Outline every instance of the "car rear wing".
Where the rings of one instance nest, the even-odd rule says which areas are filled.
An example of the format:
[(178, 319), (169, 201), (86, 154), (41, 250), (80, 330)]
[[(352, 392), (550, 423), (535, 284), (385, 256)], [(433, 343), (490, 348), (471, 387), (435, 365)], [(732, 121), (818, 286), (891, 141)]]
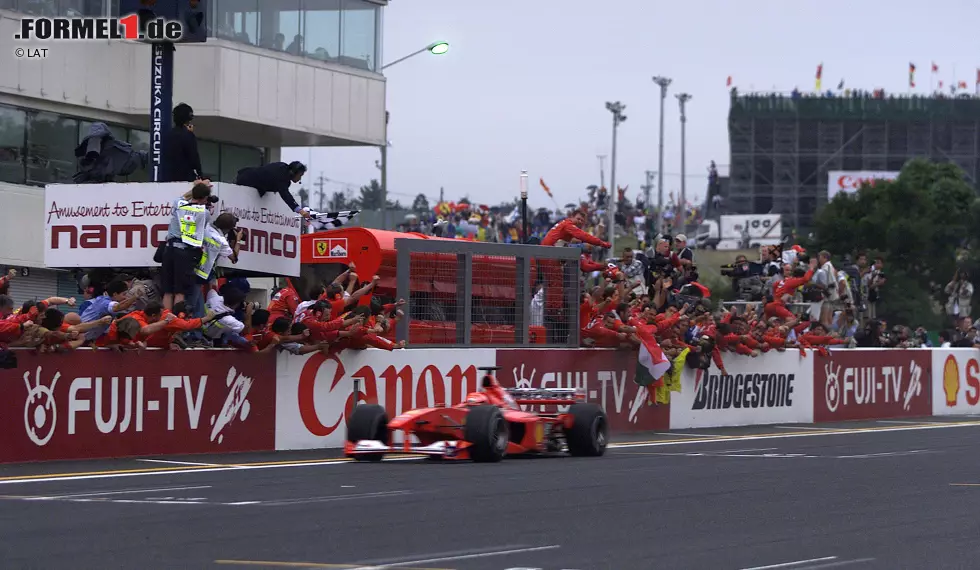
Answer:
[(572, 389), (560, 388), (514, 388), (506, 390), (515, 400), (518, 405), (555, 405), (564, 406), (579, 402), (584, 402), (586, 399), (586, 393), (584, 388), (576, 388)]

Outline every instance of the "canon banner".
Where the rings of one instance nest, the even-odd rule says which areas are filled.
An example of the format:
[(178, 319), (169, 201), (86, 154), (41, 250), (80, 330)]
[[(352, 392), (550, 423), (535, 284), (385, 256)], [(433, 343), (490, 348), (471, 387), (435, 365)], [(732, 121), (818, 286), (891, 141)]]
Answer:
[(956, 349), (935, 349), (931, 350), (933, 375), (932, 388), (932, 415), (947, 415), (980, 414), (980, 350), (969, 348), (958, 348)]
[(277, 407), (276, 450), (342, 447), (345, 437), (346, 419), (354, 404), (354, 391), (357, 386), (359, 401), (384, 405), (390, 419), (410, 409), (438, 405), (455, 405), (461, 403), (467, 394), (478, 389), (479, 367), (493, 366), (495, 350), (491, 349), (428, 349), (388, 351), (370, 349), (357, 351), (350, 350), (328, 357), (318, 353), (303, 357), (280, 355), (277, 365), (276, 403)]
[(671, 408), (670, 427), (674, 429), (782, 423), (804, 423), (812, 421), (813, 374), (810, 359), (801, 359), (798, 350), (788, 350), (784, 352), (768, 352), (756, 358), (724, 353), (724, 362), (727, 374), (723, 374), (712, 364), (708, 370), (684, 369), (680, 392), (671, 395)]
[(893, 180), (897, 178), (900, 173), (893, 171), (830, 171), (828, 174), (828, 200), (832, 200), (838, 193), (856, 193), (863, 183), (867, 183), (873, 185), (878, 181), (885, 180)]
[(72, 353), (55, 355), (18, 351), (18, 369), (5, 371), (4, 397), (0, 401), (0, 463), (29, 461), (178, 454), (254, 451), (266, 451), (274, 449), (275, 409), (275, 362), (271, 355), (251, 355), (228, 351), (188, 351), (176, 356), (166, 351), (149, 351), (142, 354), (81, 350)]
[(503, 386), (522, 388), (583, 388), (589, 401), (597, 403), (606, 411), (612, 433), (622, 433), (667, 430), (670, 422), (670, 407), (666, 405), (650, 405), (647, 389), (635, 384), (635, 368), (638, 361), (636, 352), (601, 349), (497, 349), (496, 362), (500, 369), (496, 375)]
[(849, 349), (830, 351), (829, 356), (814, 355), (814, 422), (902, 417), (928, 416), (932, 414), (932, 357), (929, 350), (874, 350)]
[[(114, 184), (48, 185), (45, 189), (45, 237), (44, 260), (48, 267), (142, 267), (155, 266), (153, 259), (158, 245), (166, 239), (174, 201), (190, 189), (189, 183)], [(222, 260), (219, 265), (272, 274), (298, 276), (300, 267), (299, 242), (301, 231), (300, 218), (287, 207), (278, 195), (270, 193), (261, 198), (255, 189), (216, 182), (213, 191), (220, 199), (213, 211), (214, 216), (224, 212), (234, 213), (239, 219), (238, 228), (245, 230), (238, 263)]]

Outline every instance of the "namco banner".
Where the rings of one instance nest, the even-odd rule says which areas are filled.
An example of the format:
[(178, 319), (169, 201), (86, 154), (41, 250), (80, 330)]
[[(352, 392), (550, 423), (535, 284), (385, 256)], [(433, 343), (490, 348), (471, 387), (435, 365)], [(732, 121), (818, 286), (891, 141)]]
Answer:
[[(44, 225), (45, 229), (44, 263), (49, 267), (150, 267), (158, 245), (166, 239), (173, 202), (191, 188), (190, 183), (110, 183), (112, 184), (50, 185), (45, 187)], [(218, 264), (241, 269), (281, 275), (298, 276), (300, 267), (299, 240), (302, 226), (299, 217), (288, 208), (276, 193), (260, 197), (255, 189), (230, 184), (214, 183), (212, 192), (219, 197), (212, 216), (229, 211), (239, 218), (238, 228), (245, 230), (238, 263), (233, 265), (225, 259)]]
[(932, 387), (933, 365), (931, 352), (927, 350), (908, 350), (840, 349), (830, 351), (828, 357), (813, 353), (814, 380), (813, 413), (815, 422), (925, 416), (932, 415)]
[(161, 351), (121, 354), (80, 350), (72, 353), (41, 356), (18, 350), (18, 369), (4, 371), (4, 396), (0, 401), (0, 463), (152, 455), (259, 451), (274, 449), (275, 409), (275, 361), (271, 355), (249, 355), (228, 351), (188, 351), (175, 358), (172, 353)]
[(810, 359), (802, 359), (796, 349), (783, 352), (770, 352), (754, 358), (728, 353), (723, 355), (727, 374), (723, 374), (713, 363), (708, 370), (685, 369), (682, 374), (681, 392), (671, 394), (670, 429), (677, 429), (782, 423), (810, 423), (813, 417), (813, 369)]
[(497, 349), (496, 354), (496, 365), (501, 367), (496, 376), (504, 387), (525, 388), (583, 388), (589, 401), (600, 404), (608, 415), (611, 432), (620, 433), (666, 430), (670, 422), (670, 407), (666, 405), (650, 405), (647, 389), (635, 384), (635, 369), (638, 361), (636, 352), (605, 349)]
[(972, 348), (957, 348), (955, 349), (935, 349), (931, 350), (933, 375), (932, 390), (932, 415), (980, 414), (980, 350)]
[(877, 181), (886, 180), (893, 180), (897, 178), (900, 173), (896, 171), (830, 171), (828, 174), (828, 200), (832, 200), (838, 193), (855, 193), (865, 182), (874, 185)]
[(391, 419), (410, 409), (440, 404), (453, 405), (461, 403), (467, 394), (478, 389), (479, 367), (494, 366), (494, 349), (429, 349), (385, 351), (376, 349), (348, 350), (329, 356), (318, 353), (303, 357), (280, 355), (277, 364), (276, 406), (276, 450), (342, 447), (346, 432), (346, 420), (355, 402), (354, 391), (356, 386), (359, 401), (384, 405)]

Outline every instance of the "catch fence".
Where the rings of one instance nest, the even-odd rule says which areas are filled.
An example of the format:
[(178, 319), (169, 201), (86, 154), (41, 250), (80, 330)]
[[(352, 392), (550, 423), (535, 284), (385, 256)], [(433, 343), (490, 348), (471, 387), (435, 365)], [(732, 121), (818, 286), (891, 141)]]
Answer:
[(498, 347), (523, 346), (578, 347), (581, 286), (578, 249), (527, 245), (480, 243), (456, 240), (395, 239), (397, 296), (408, 301), (406, 316), (397, 324), (396, 339), (408, 341), (408, 346)]

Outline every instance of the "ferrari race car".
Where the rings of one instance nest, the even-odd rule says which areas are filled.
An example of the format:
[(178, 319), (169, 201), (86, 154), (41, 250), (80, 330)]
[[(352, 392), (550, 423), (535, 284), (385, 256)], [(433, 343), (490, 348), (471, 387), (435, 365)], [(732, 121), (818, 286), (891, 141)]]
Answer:
[[(480, 391), (469, 394), (463, 403), (451, 408), (439, 403), (436, 407), (408, 411), (390, 421), (383, 406), (372, 404), (362, 404), (355, 407), (348, 422), (345, 455), (360, 461), (380, 461), (387, 454), (407, 454), (426, 455), (433, 459), (472, 460), (478, 462), (498, 462), (507, 455), (552, 453), (566, 451), (573, 456), (602, 456), (607, 447), (608, 423), (606, 415), (599, 405), (584, 401), (584, 392), (572, 389), (503, 389), (492, 374), (500, 367), (485, 367)], [(540, 407), (568, 406), (567, 412), (537, 413), (522, 411), (521, 405)], [(393, 434), (398, 431), (404, 432), (403, 442), (395, 444)]]

